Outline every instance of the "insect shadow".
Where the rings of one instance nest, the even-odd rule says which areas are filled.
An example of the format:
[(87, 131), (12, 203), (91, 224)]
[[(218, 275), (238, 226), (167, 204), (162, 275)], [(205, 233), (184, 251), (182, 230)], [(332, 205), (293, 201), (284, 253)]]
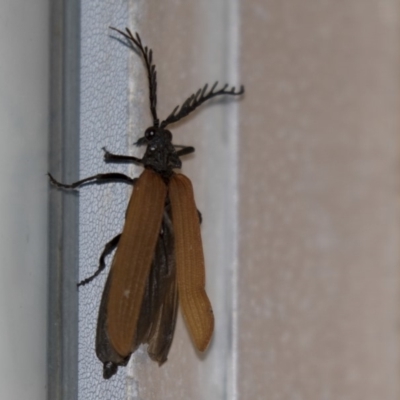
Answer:
[(58, 188), (75, 189), (92, 183), (122, 182), (134, 186), (127, 210), (123, 231), (107, 243), (100, 257), (98, 269), (90, 276), (78, 283), (79, 287), (89, 283), (106, 268), (105, 257), (116, 249), (103, 293), (99, 310), (96, 337), (96, 353), (103, 365), (103, 375), (106, 380), (116, 373), (119, 366), (125, 366), (133, 352), (142, 344), (148, 344), (147, 352), (152, 359), (161, 365), (166, 361), (174, 335), (178, 307), (180, 303), (185, 322), (196, 348), (203, 352), (210, 342), (214, 327), (212, 307), (205, 291), (205, 271), (200, 229), (201, 216), (196, 207), (191, 182), (187, 177), (173, 170), (182, 168), (180, 157), (193, 153), (195, 149), (190, 146), (173, 145), (172, 135), (167, 126), (187, 116), (207, 100), (220, 96), (238, 96), (244, 93), (243, 85), (238, 90), (225, 84), (220, 89), (216, 81), (209, 89), (207, 84), (187, 98), (181, 106), (176, 106), (166, 119), (160, 121), (157, 114), (157, 75), (151, 49), (143, 45), (139, 33), (134, 35), (127, 27), (125, 31), (110, 27), (125, 38), (129, 47), (142, 56), (148, 75), (150, 108), (153, 123), (136, 142), (136, 146), (147, 146), (142, 158), (111, 153), (104, 148), (104, 161), (114, 163), (135, 163), (143, 166), (144, 170), (138, 178), (133, 178), (121, 173), (102, 173), (82, 179), (70, 184), (60, 183), (49, 173), (50, 182)]

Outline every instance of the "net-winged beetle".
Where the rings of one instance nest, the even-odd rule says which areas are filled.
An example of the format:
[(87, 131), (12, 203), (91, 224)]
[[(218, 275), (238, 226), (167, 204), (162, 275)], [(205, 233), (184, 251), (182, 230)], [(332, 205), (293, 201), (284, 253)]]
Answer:
[(147, 146), (144, 156), (140, 158), (113, 154), (104, 149), (105, 162), (121, 162), (141, 164), (145, 169), (139, 177), (133, 179), (121, 173), (108, 173), (95, 175), (70, 184), (60, 183), (49, 174), (52, 184), (60, 188), (75, 189), (86, 183), (97, 183), (117, 181), (126, 183), (134, 186), (128, 207), (123, 231), (106, 244), (99, 261), (99, 267), (95, 273), (77, 285), (86, 285), (105, 269), (105, 257), (116, 248), (111, 267), (102, 296), (98, 319), (96, 341), (96, 354), (103, 363), (103, 376), (107, 379), (116, 373), (118, 366), (125, 366), (133, 352), (142, 344), (148, 344), (148, 355), (160, 365), (166, 361), (174, 334), (178, 305), (182, 308), (184, 319), (193, 341), (199, 352), (206, 349), (213, 333), (214, 319), (210, 302), (205, 291), (205, 273), (203, 252), (200, 231), (200, 215), (196, 208), (191, 182), (186, 176), (173, 172), (181, 166), (181, 156), (194, 152), (194, 147), (173, 145), (171, 132), (165, 128), (186, 116), (207, 100), (222, 95), (240, 95), (244, 93), (243, 85), (238, 91), (225, 85), (217, 90), (218, 81), (208, 91), (208, 84), (186, 99), (182, 105), (176, 107), (166, 119), (160, 122), (157, 115), (157, 89), (156, 70), (152, 60), (152, 50), (143, 45), (139, 34), (134, 36), (127, 27), (125, 32), (111, 28), (125, 37), (131, 48), (139, 51), (145, 63), (149, 84), (150, 109), (154, 123), (135, 144)]

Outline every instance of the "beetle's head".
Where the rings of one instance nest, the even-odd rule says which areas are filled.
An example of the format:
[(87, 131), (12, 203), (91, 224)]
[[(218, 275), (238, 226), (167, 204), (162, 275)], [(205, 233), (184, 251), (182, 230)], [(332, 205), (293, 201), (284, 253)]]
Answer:
[(137, 141), (136, 145), (147, 145), (146, 151), (143, 157), (144, 165), (149, 166), (159, 173), (169, 173), (174, 168), (181, 168), (181, 162), (172, 143), (172, 133), (168, 130), (164, 128), (153, 126), (146, 129), (144, 136)]

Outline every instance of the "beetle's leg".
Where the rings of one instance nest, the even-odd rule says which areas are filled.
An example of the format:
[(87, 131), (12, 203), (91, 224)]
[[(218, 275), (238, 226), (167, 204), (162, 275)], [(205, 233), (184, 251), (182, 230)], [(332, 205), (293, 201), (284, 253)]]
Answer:
[(113, 182), (122, 182), (133, 185), (136, 181), (137, 178), (131, 178), (121, 173), (110, 173), (98, 174), (78, 181), (71, 184), (64, 184), (58, 181), (48, 172), (48, 175), (52, 184), (59, 188), (71, 189), (75, 189), (87, 183), (90, 184), (96, 183), (97, 184)]
[(202, 216), (201, 212), (197, 209), (197, 211), (200, 225), (202, 222)]
[(191, 146), (175, 145), (174, 146), (175, 148), (179, 148), (180, 150), (177, 151), (177, 155), (180, 156), (178, 157), (193, 153), (195, 150), (195, 148)]
[(106, 266), (105, 261), (105, 257), (113, 251), (118, 244), (119, 240), (120, 240), (121, 234), (119, 234), (116, 236), (110, 241), (106, 244), (102, 253), (99, 260), (99, 266), (95, 273), (93, 274), (89, 277), (84, 279), (77, 284), (78, 287), (83, 286), (89, 283), (94, 279), (104, 270)]
[(133, 156), (119, 155), (111, 153), (104, 147), (103, 146), (104, 156), (104, 161), (106, 162), (121, 163), (134, 163), (143, 164), (143, 160)]

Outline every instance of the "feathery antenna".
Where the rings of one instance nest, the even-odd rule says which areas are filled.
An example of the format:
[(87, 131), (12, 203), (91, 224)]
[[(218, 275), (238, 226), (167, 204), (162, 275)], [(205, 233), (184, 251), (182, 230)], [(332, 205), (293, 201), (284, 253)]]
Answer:
[(110, 27), (110, 29), (114, 30), (122, 35), (131, 42), (132, 47), (132, 43), (139, 49), (143, 56), (146, 66), (148, 77), (149, 83), (149, 87), (150, 109), (152, 114), (154, 126), (158, 126), (159, 122), (156, 109), (157, 105), (157, 77), (156, 68), (154, 64), (152, 64), (152, 50), (147, 47), (148, 46), (143, 46), (141, 39), (138, 33), (136, 31), (136, 36), (135, 38), (129, 28), (126, 28), (126, 33), (114, 27)]
[(208, 83), (201, 89), (194, 93), (186, 99), (182, 106), (177, 106), (165, 120), (161, 123), (161, 127), (165, 127), (170, 124), (178, 121), (189, 114), (193, 111), (199, 106), (206, 101), (214, 97), (222, 95), (232, 95), (236, 96), (244, 93), (244, 86), (240, 87), (238, 92), (234, 86), (227, 90), (229, 85), (225, 84), (220, 90), (214, 91), (218, 84), (218, 81), (213, 84), (213, 85), (207, 94)]

